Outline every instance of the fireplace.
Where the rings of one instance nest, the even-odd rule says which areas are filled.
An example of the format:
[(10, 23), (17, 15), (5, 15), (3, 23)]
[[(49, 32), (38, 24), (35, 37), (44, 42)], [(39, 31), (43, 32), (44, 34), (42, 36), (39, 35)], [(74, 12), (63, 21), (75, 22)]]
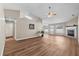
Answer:
[(74, 30), (67, 30), (68, 34), (66, 35), (74, 37)]
[(77, 27), (75, 26), (71, 26), (73, 27), (66, 27), (66, 36), (73, 37), (73, 38), (77, 38)]

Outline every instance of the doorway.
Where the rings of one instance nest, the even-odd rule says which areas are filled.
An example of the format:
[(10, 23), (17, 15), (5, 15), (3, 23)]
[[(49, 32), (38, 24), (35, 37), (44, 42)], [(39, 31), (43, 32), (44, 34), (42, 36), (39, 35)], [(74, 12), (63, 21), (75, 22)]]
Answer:
[(15, 34), (15, 22), (11, 20), (7, 20), (5, 21), (6, 23), (6, 31), (5, 29), (6, 33), (5, 32), (6, 35), (6, 40), (10, 40), (10, 38), (14, 38)]

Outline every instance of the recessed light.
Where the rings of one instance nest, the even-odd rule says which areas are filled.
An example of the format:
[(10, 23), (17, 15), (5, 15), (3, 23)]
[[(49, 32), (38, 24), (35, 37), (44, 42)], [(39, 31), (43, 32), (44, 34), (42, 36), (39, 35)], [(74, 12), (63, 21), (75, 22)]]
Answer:
[(27, 18), (31, 20), (32, 20), (32, 17), (28, 16), (24, 16)]
[(72, 16), (75, 16), (73, 13)]

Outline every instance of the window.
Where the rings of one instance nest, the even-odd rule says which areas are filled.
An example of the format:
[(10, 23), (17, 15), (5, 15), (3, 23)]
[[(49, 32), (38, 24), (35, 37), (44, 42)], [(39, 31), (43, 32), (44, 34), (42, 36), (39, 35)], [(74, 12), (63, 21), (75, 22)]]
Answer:
[(50, 25), (49, 28), (50, 34), (54, 34), (55, 28), (55, 26), (54, 25)]
[(56, 34), (63, 35), (64, 33), (64, 28), (63, 24), (57, 24), (56, 27)]
[(47, 33), (49, 32), (49, 27), (47, 26), (42, 27), (44, 28), (44, 32)]

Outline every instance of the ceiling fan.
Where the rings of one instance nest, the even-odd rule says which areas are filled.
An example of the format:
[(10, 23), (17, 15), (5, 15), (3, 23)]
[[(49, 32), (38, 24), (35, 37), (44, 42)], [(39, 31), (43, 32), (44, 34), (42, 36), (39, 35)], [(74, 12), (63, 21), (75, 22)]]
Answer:
[(52, 7), (51, 6), (47, 7), (49, 8), (48, 17), (51, 17), (56, 15), (56, 12), (52, 10)]

